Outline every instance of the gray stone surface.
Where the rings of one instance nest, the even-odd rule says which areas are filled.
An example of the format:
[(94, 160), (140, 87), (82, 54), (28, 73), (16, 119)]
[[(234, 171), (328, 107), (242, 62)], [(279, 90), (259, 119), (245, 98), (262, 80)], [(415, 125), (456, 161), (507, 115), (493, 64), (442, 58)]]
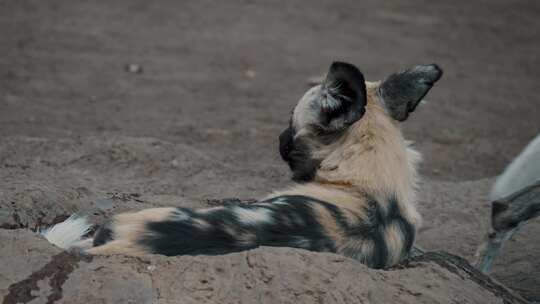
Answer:
[[(21, 302), (28, 303), (44, 303), (48, 301), (61, 303), (320, 303), (506, 303), (502, 300), (524, 303), (491, 281), (488, 287), (480, 281), (475, 281), (471, 274), (429, 259), (412, 262), (405, 266), (386, 271), (369, 269), (353, 260), (329, 253), (316, 253), (295, 249), (266, 247), (244, 252), (218, 256), (186, 256), (174, 257), (152, 256), (137, 258), (119, 256), (109, 257), (80, 257), (59, 252), (44, 240), (25, 230), (15, 230), (0, 234), (5, 245), (2, 252), (14, 257), (12, 263), (4, 264), (2, 273), (8, 274), (0, 282), (5, 304)], [(33, 261), (27, 265), (20, 265), (24, 261)], [(17, 239), (10, 242), (5, 239)]]
[[(3, 182), (0, 197), (0, 221), (1, 231), (7, 240), (14, 239), (22, 248), (34, 245), (34, 240), (13, 228), (24, 228), (35, 229), (61, 220), (75, 212), (89, 214), (96, 223), (101, 222), (112, 214), (124, 211), (159, 206), (205, 207), (220, 203), (213, 200), (236, 192), (240, 198), (254, 198), (264, 194), (268, 189), (281, 186), (280, 180), (270, 180), (266, 184), (256, 180), (261, 172), (256, 168), (244, 168), (238, 171), (215, 163), (185, 144), (147, 138), (117, 137), (112, 138), (91, 136), (72, 140), (41, 140), (25, 138), (11, 138), (4, 141), (0, 154), (11, 166), (0, 171)], [(471, 260), (478, 245), (489, 224), (489, 205), (487, 201), (487, 194), (493, 178), (467, 182), (442, 182), (426, 180), (421, 186), (419, 207), (424, 218), (424, 225), (419, 232), (418, 244), (428, 250), (445, 250)], [(540, 299), (539, 288), (540, 266), (536, 257), (540, 249), (540, 224), (533, 220), (508, 243), (499, 259), (495, 262), (493, 276), (530, 299)], [(18, 265), (19, 275), (13, 277), (13, 282), (35, 271), (33, 264), (24, 261), (47, 263), (57, 251), (46, 246), (46, 250), (37, 258), (29, 257), (22, 260), (20, 255), (10, 254), (5, 246), (0, 259), (8, 264)], [(129, 278), (145, 285), (147, 278), (138, 274)], [(108, 268), (122, 267), (123, 271), (130, 271), (132, 266), (115, 266), (108, 264)], [(6, 148), (7, 144), (16, 150), (27, 149), (17, 154)], [(227, 175), (237, 175), (240, 181), (231, 181)], [(213, 181), (218, 186), (209, 188), (207, 180)], [(286, 168), (271, 169), (286, 174)], [(218, 179), (232, 184), (219, 184)], [(172, 164), (172, 159), (182, 159)], [(196, 193), (206, 193), (199, 198)], [(131, 297), (139, 294), (128, 292)], [(2, 273), (4, 282), (8, 276)], [(72, 286), (69, 279), (64, 283)], [(65, 289), (69, 295), (71, 287)]]
[(34, 234), (27, 230), (20, 229), (16, 230), (10, 230), (0, 229), (0, 256), (1, 260), (0, 267), (0, 298), (4, 298), (8, 292), (8, 287), (13, 283), (21, 281), (25, 279), (48, 263), (53, 255), (60, 253), (61, 250), (51, 245)]

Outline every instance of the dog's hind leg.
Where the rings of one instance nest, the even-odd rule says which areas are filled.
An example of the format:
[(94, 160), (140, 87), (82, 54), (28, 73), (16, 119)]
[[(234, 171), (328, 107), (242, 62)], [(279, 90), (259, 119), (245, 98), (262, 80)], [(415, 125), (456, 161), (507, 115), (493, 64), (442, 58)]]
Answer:
[(496, 231), (488, 233), (486, 237), (484, 242), (479, 247), (476, 253), (476, 260), (475, 265), (477, 269), (484, 273), (489, 273), (491, 269), (492, 264), (495, 257), (498, 256), (502, 248), (503, 243), (508, 240), (518, 231), (522, 224), (521, 224), (513, 228), (508, 230), (500, 231)]

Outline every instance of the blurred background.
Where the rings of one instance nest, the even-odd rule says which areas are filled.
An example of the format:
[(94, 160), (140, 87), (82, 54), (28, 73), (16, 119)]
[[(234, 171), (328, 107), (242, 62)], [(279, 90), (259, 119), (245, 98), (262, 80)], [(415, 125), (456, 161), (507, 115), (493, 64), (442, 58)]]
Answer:
[(264, 170), (265, 162), (278, 163), (277, 134), (287, 123), (290, 110), (307, 88), (309, 78), (323, 75), (332, 60), (344, 60), (357, 64), (369, 80), (381, 79), (391, 73), (415, 64), (436, 62), (445, 70), (444, 77), (427, 97), (429, 103), (422, 106), (405, 125), (406, 135), (416, 142), (426, 159), (422, 168), (427, 176), (444, 180), (474, 179), (497, 174), (518, 150), (540, 130), (540, 110), (538, 97), (540, 28), (540, 5), (535, 1), (380, 1), (105, 1), (43, 1), (13, 0), (0, 3), (0, 136), (33, 136), (53, 138), (102, 134), (152, 137), (220, 151), (231, 166), (255, 166)]
[[(427, 96), (427, 101), (403, 124), (406, 135), (424, 155), (420, 208), (426, 222), (419, 234), (419, 244), (430, 250), (445, 249), (470, 259), (489, 225), (489, 203), (486, 196), (495, 177), (540, 129), (540, 100), (538, 91), (540, 76), (540, 2), (527, 0), (385, 1), (243, 1), (101, 0), (85, 1), (63, 0), (0, 0), (0, 203), (0, 228), (35, 228), (58, 221), (90, 206), (110, 213), (157, 206), (212, 206), (219, 199), (229, 197), (248, 199), (260, 197), (271, 190), (289, 184), (289, 171), (278, 155), (278, 134), (286, 127), (291, 110), (314, 77), (321, 77), (334, 59), (357, 64), (368, 80), (378, 80), (414, 64), (437, 63), (444, 69), (444, 75)], [(540, 231), (538, 221), (526, 227), (505, 250), (495, 266), (495, 277), (530, 298), (540, 300), (540, 263), (538, 259)]]

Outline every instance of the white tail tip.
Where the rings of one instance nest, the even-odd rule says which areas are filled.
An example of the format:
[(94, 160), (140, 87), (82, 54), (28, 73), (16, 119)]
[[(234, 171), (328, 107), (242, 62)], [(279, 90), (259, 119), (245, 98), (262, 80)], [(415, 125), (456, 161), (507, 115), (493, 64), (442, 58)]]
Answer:
[(68, 249), (73, 247), (77, 242), (81, 241), (83, 236), (89, 232), (92, 226), (88, 221), (86, 217), (80, 217), (73, 215), (64, 221), (48, 228), (39, 231), (39, 233), (47, 239), (51, 243), (63, 249)]

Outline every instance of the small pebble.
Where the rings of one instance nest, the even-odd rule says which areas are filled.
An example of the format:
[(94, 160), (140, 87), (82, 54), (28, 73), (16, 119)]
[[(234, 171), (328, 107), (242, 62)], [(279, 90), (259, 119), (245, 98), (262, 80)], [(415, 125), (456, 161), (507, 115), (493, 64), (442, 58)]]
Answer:
[(245, 73), (246, 77), (251, 78), (251, 79), (255, 78), (256, 74), (256, 72), (252, 70), (246, 70)]
[(140, 65), (136, 64), (127, 64), (125, 68), (127, 72), (138, 74), (142, 73), (142, 67)]

